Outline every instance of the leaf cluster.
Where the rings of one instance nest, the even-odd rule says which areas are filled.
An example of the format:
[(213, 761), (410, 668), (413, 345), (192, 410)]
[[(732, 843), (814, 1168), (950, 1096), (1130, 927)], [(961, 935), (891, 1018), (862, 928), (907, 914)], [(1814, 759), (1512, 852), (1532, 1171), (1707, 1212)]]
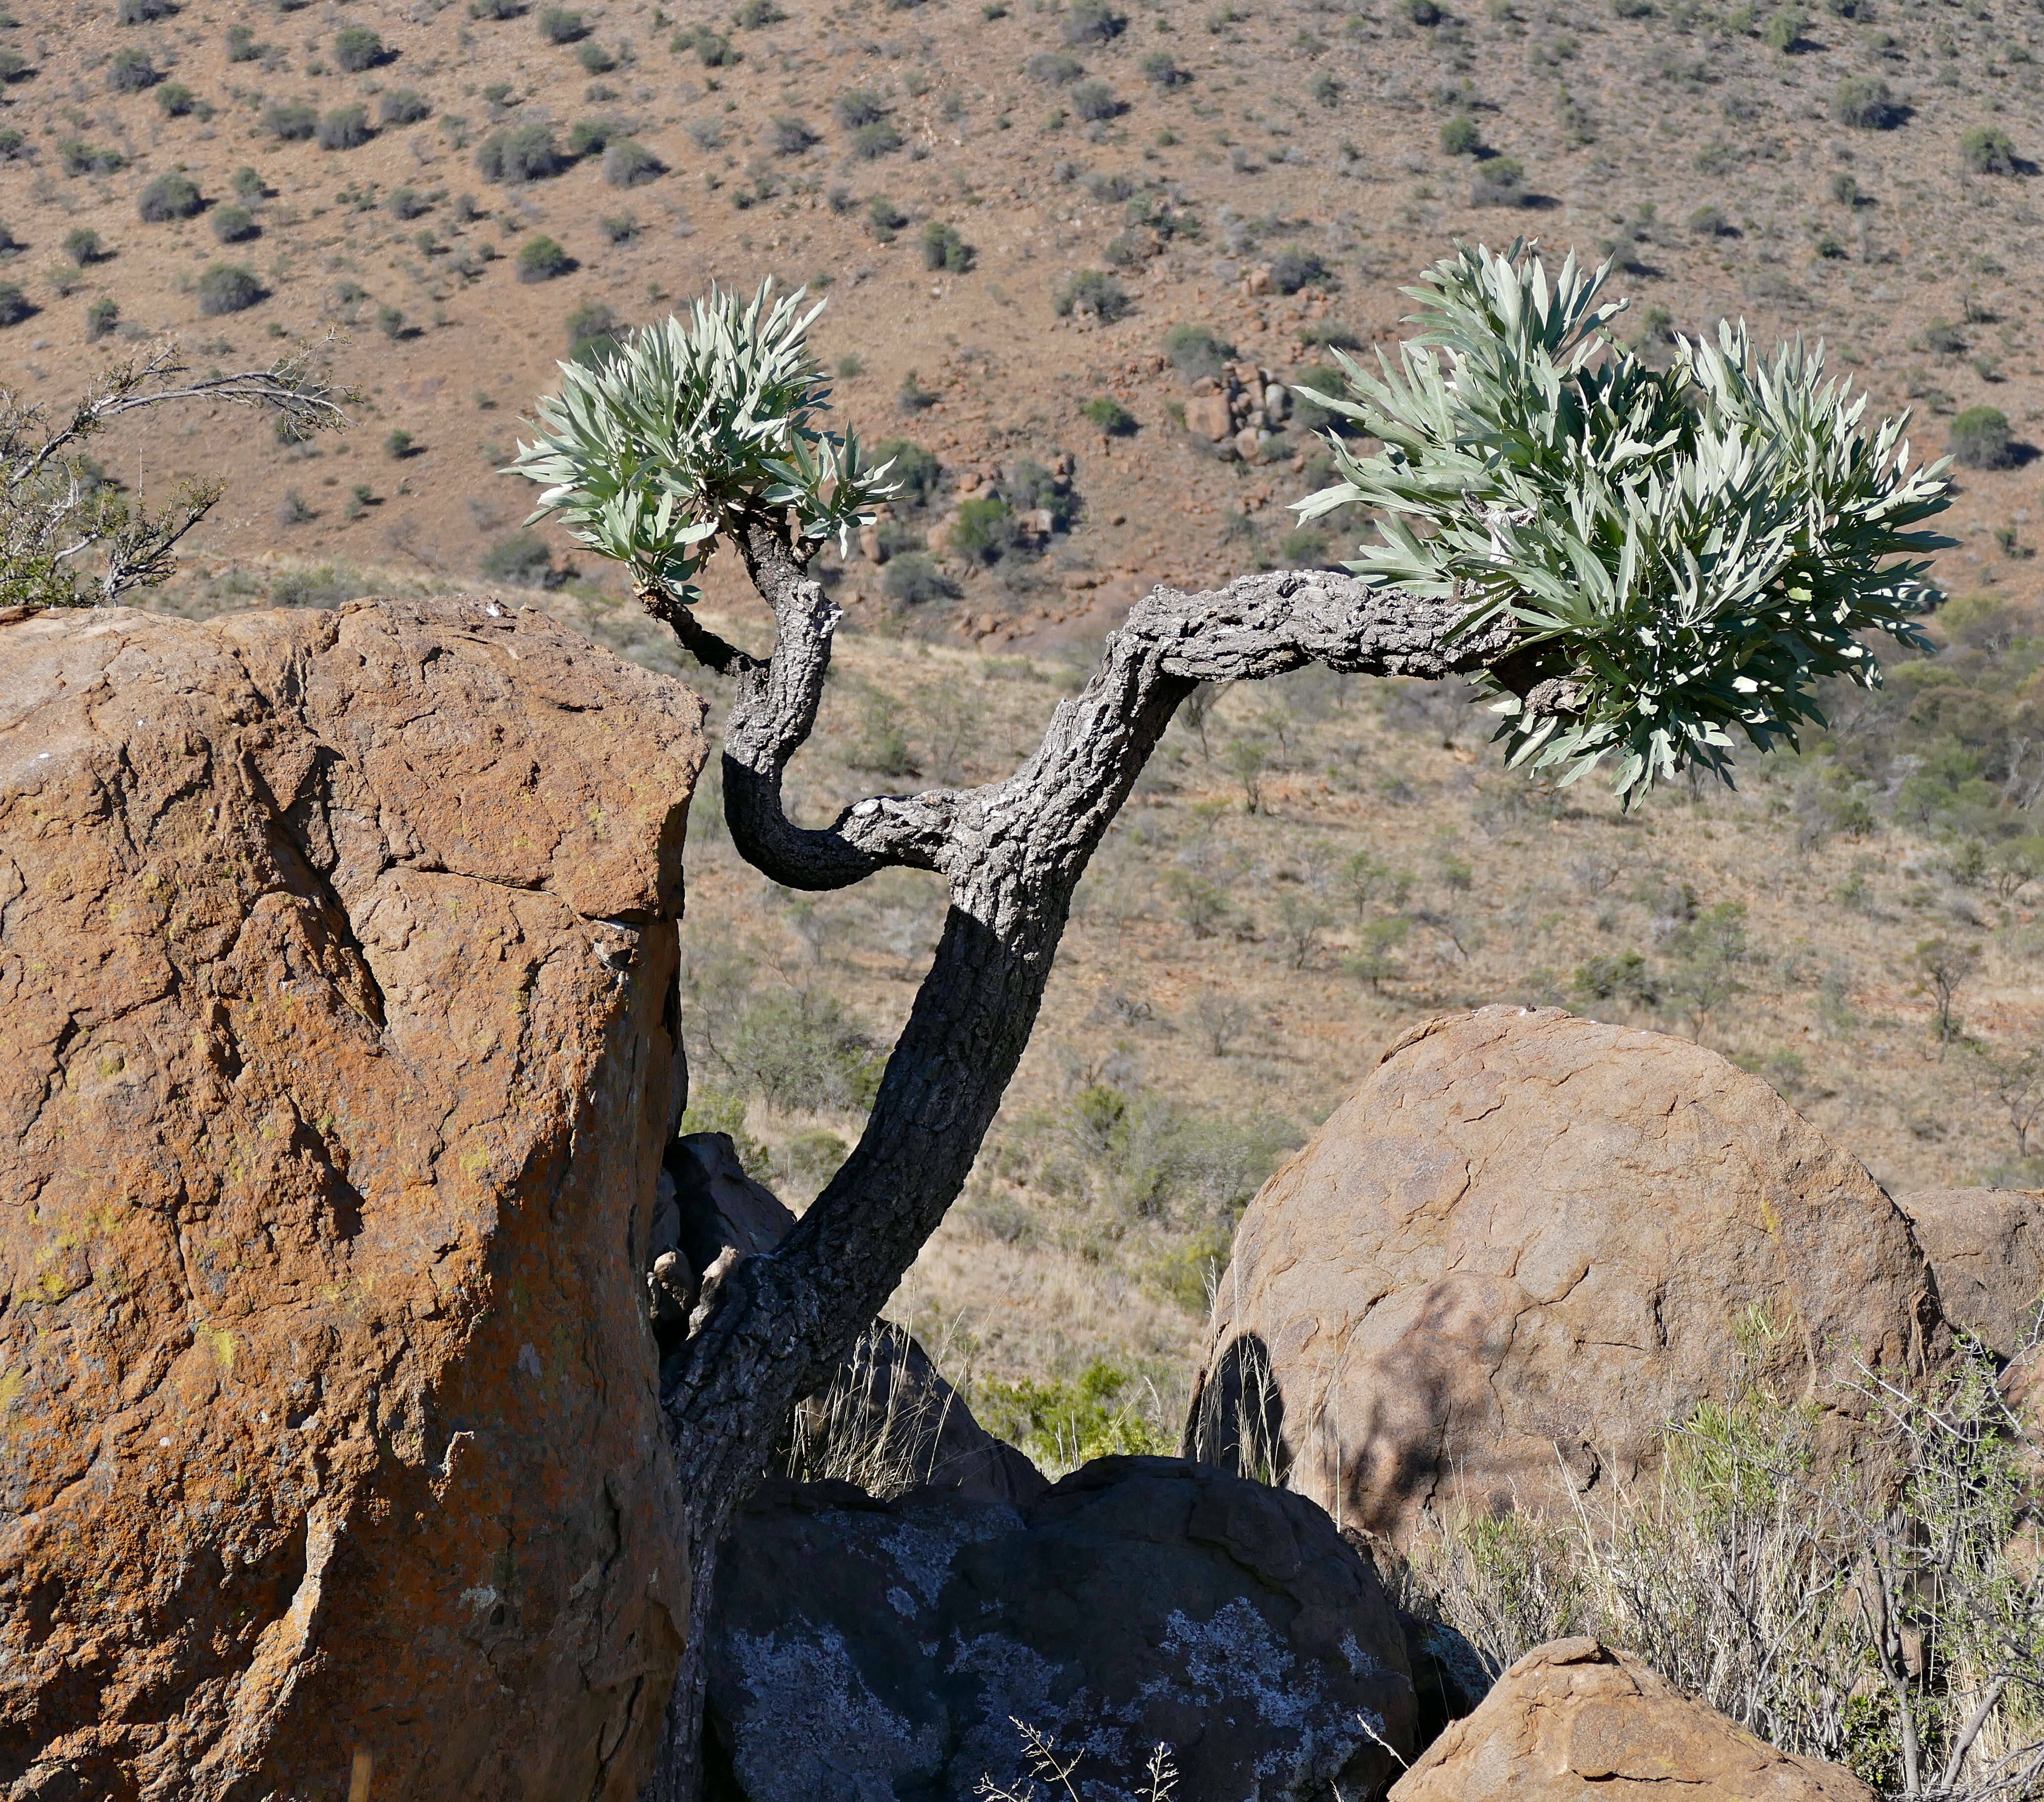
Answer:
[(1546, 679), (1512, 686), (1490, 677), (1512, 763), (1563, 767), (1565, 782), (1615, 757), (1615, 790), (1630, 804), (1657, 782), (1696, 765), (1727, 779), (1735, 732), (1763, 751), (1822, 720), (1812, 691), (1827, 676), (1877, 687), (1880, 667), (1862, 636), (1878, 630), (1921, 650), (1929, 553), (1954, 541), (1915, 528), (1949, 505), (1945, 463), (1911, 467), (1905, 416), (1863, 429), (1865, 401), (1825, 375), (1822, 348), (1785, 344), (1767, 360), (1754, 353), (1743, 323), (1720, 325), (1716, 343), (1676, 337), (1670, 368), (1650, 367), (1605, 330), (1623, 305), (1600, 299), (1611, 264), (1585, 274), (1572, 255), (1553, 281), (1539, 256), (1517, 243), (1505, 254), (1461, 246), (1412, 288), (1420, 333), (1372, 373), (1337, 351), (1349, 393), (1305, 395), (1382, 442), (1377, 453), (1328, 434), (1342, 481), (1294, 505), (1304, 519), (1356, 503), (1377, 513), (1380, 537), (1347, 567), (1367, 579), (1429, 597), (1467, 601), (1465, 633), (1509, 613), (1522, 632), (1515, 660)]
[(510, 470), (544, 486), (528, 524), (556, 513), (578, 543), (628, 566), (640, 592), (663, 591), (686, 606), (700, 597), (693, 582), (723, 535), (735, 537), (749, 521), (783, 514), (798, 551), (870, 521), (874, 505), (896, 491), (884, 465), (866, 467), (854, 434), (836, 435), (818, 426), (831, 391), (806, 340), (823, 302), (803, 311), (804, 290), (775, 298), (770, 279), (747, 302), (717, 288), (681, 317), (637, 329), (597, 366), (563, 363), (563, 386), (539, 404), (536, 440), (521, 443)]

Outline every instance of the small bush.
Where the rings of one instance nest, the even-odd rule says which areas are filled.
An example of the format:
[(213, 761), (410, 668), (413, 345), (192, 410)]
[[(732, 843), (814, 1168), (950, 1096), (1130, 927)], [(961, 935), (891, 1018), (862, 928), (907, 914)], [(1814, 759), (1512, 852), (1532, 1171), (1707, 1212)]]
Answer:
[(913, 415), (925, 410), (935, 404), (939, 397), (933, 391), (924, 389), (920, 385), (917, 371), (912, 368), (906, 371), (896, 397), (897, 409), (905, 414)]
[(767, 136), (768, 145), (776, 154), (786, 156), (800, 155), (819, 141), (817, 136), (801, 118), (790, 115), (782, 115), (772, 121)]
[(333, 47), (334, 61), (346, 73), (362, 73), (381, 65), (390, 55), (376, 31), (365, 25), (353, 25), (344, 28), (336, 35)]
[(259, 204), (267, 197), (267, 186), (259, 173), (252, 167), (244, 165), (237, 168), (232, 179), (232, 186), (239, 200), (252, 206)]
[(487, 579), (531, 588), (550, 588), (558, 585), (553, 578), (551, 555), (545, 542), (536, 533), (525, 532), (494, 544), (482, 558), (482, 573)]
[(524, 0), (470, 0), (468, 9), (469, 17), (481, 21), (500, 21), (522, 16), (527, 9)]
[(183, 173), (173, 171), (156, 178), (145, 187), (138, 200), (138, 215), (144, 223), (161, 223), (190, 218), (202, 211), (204, 203), (196, 184)]
[(0, 326), (10, 326), (21, 323), (33, 316), (37, 310), (19, 285), (11, 282), (0, 282)]
[(317, 108), (308, 100), (297, 99), (274, 102), (266, 108), (262, 117), (263, 127), (269, 134), (281, 141), (300, 141), (312, 139), (318, 125)]
[(1762, 34), (1762, 42), (1769, 48), (1783, 54), (1792, 54), (1803, 45), (1808, 22), (1805, 15), (1792, 6), (1773, 14)]
[(1737, 236), (1736, 231), (1720, 207), (1713, 203), (1705, 203), (1690, 214), (1688, 222), (1689, 229), (1700, 235), (1713, 237)]
[(841, 130), (851, 131), (881, 121), (885, 117), (885, 107), (878, 98), (869, 90), (855, 89), (839, 96), (832, 106), (833, 117)]
[(1137, 421), (1112, 397), (1101, 396), (1085, 403), (1081, 410), (1084, 417), (1105, 436), (1124, 436), (1132, 434), (1137, 428)]
[(581, 44), (576, 53), (577, 61), (586, 74), (594, 76), (610, 72), (618, 67), (616, 56), (592, 39)]
[(209, 217), (209, 228), (217, 240), (225, 244), (248, 241), (259, 236), (260, 229), (250, 210), (242, 205), (230, 203), (217, 207)]
[(1108, 83), (1097, 78), (1082, 82), (1072, 89), (1070, 98), (1070, 109), (1079, 118), (1088, 122), (1104, 121), (1117, 117), (1124, 108)]
[(1443, 127), (1440, 135), (1441, 149), (1449, 155), (1476, 155), (1483, 148), (1481, 133), (1473, 120), (1465, 115), (1456, 117)]
[(543, 234), (530, 239), (521, 247), (516, 260), (518, 279), (521, 282), (532, 283), (553, 279), (569, 273), (575, 265), (556, 240)]
[(882, 119), (859, 127), (852, 135), (851, 146), (854, 154), (863, 159), (873, 160), (900, 149), (905, 140), (891, 120)]
[(96, 343), (112, 334), (119, 322), (119, 307), (111, 298), (102, 296), (88, 303), (85, 311), (85, 328), (86, 340), (89, 343)]
[(156, 104), (167, 117), (182, 117), (189, 116), (199, 110), (202, 104), (192, 90), (182, 83), (170, 82), (157, 86), (155, 94)]
[(1923, 334), (1925, 348), (1936, 355), (1956, 357), (1965, 354), (1969, 347), (1967, 338), (1958, 328), (1941, 319), (1933, 319)]
[(413, 435), (408, 431), (396, 428), (386, 435), (383, 447), (386, 454), (391, 460), (404, 461), (417, 453), (417, 448)]
[(569, 165), (556, 142), (551, 128), (543, 123), (536, 122), (490, 133), (477, 150), (477, 167), (486, 180), (510, 183), (524, 183), (556, 176)]
[(643, 228), (630, 213), (614, 216), (605, 216), (599, 221), (599, 229), (606, 243), (612, 244), (629, 244), (636, 237)]
[(1439, 25), (1447, 15), (1435, 0), (1404, 0), (1400, 10), (1412, 24), (1425, 28), (1431, 28)]
[(420, 122), (430, 116), (433, 110), (432, 103), (417, 90), (406, 86), (385, 91), (378, 98), (378, 113), (381, 122), (386, 126), (401, 127)]
[(1955, 461), (1965, 467), (1985, 471), (2011, 467), (2019, 459), (2008, 420), (2000, 409), (1984, 405), (1965, 409), (1953, 419), (1948, 448)]
[(357, 102), (331, 110), (320, 118), (314, 136), (319, 148), (328, 151), (343, 151), (358, 148), (369, 141), (373, 135), (366, 106)]
[(914, 607), (958, 598), (962, 592), (957, 583), (943, 574), (925, 554), (911, 551), (895, 557), (887, 565), (882, 587), (887, 597), (901, 606)]
[(1108, 42), (1120, 35), (1127, 27), (1127, 17), (1116, 13), (1105, 0), (1073, 0), (1065, 17), (1062, 34), (1065, 43), (1074, 45)]
[(107, 85), (114, 92), (125, 94), (140, 92), (151, 87), (163, 79), (145, 52), (133, 48), (117, 52), (108, 68)]
[(973, 247), (966, 243), (954, 226), (933, 221), (924, 225), (920, 247), (925, 267), (930, 270), (963, 274), (973, 267), (976, 254)]
[(1284, 248), (1272, 259), (1270, 265), (1272, 284), (1281, 294), (1291, 296), (1306, 286), (1329, 286), (1334, 283), (1333, 272), (1317, 255), (1295, 245)]
[(1132, 305), (1124, 290), (1113, 277), (1096, 270), (1082, 270), (1074, 274), (1055, 296), (1055, 309), (1059, 317), (1090, 313), (1107, 324), (1124, 317)]
[(74, 262), (82, 266), (87, 266), (106, 259), (110, 254), (96, 230), (81, 227), (67, 232), (63, 241), (63, 253)]
[(773, 0), (745, 0), (734, 16), (736, 23), (743, 29), (761, 29), (784, 21), (789, 15)]
[(602, 167), (605, 182), (613, 188), (627, 189), (651, 182), (667, 172), (666, 165), (650, 150), (634, 140), (623, 139), (606, 147)]
[(717, 33), (705, 25), (696, 28), (693, 32), (677, 32), (669, 43), (670, 52), (678, 56), (693, 49), (705, 67), (733, 66), (743, 60), (728, 37)]
[(1181, 377), (1191, 383), (1204, 378), (1218, 378), (1234, 353), (1232, 347), (1202, 325), (1183, 324), (1171, 328), (1164, 339), (1164, 352)]
[(128, 165), (125, 155), (116, 148), (93, 147), (79, 140), (61, 140), (57, 147), (60, 163), (67, 176), (115, 174)]
[(1966, 169), (1976, 174), (2009, 175), (2017, 173), (2017, 161), (2012, 141), (2003, 131), (1993, 127), (1977, 127), (1965, 132), (1961, 140), (1961, 159)]
[(1140, 62), (1139, 71), (1145, 82), (1161, 90), (1171, 90), (1189, 83), (1193, 79), (1192, 74), (1180, 67), (1168, 52), (1159, 51), (1146, 55)]
[(558, 6), (548, 6), (538, 15), (537, 24), (540, 34), (548, 42), (559, 46), (578, 41), (587, 35), (588, 29), (580, 13)]
[(1500, 156), (1489, 159), (1481, 165), (1471, 192), (1472, 206), (1514, 207), (1526, 205), (1529, 197), (1524, 187), (1523, 165), (1513, 158)]
[(386, 208), (395, 218), (405, 222), (421, 217), (431, 210), (431, 202), (415, 189), (407, 186), (402, 186), (391, 191), (386, 202)]
[(256, 44), (252, 30), (246, 25), (234, 25), (229, 28), (225, 35), (225, 59), (231, 65), (258, 60), (263, 53), (263, 47)]
[(620, 129), (615, 121), (605, 119), (578, 121), (571, 128), (567, 141), (567, 152), (571, 157), (580, 158), (601, 152), (618, 133)]
[(197, 280), (196, 294), (200, 313), (205, 317), (214, 317), (248, 310), (264, 298), (264, 291), (254, 273), (241, 265), (214, 264), (206, 269)]
[(135, 25), (154, 22), (175, 16), (179, 9), (173, 0), (119, 0), (116, 14), (117, 22), (122, 25)]
[(1885, 79), (1872, 75), (1854, 75), (1839, 81), (1831, 100), (1831, 114), (1838, 123), (1854, 129), (1875, 130), (1890, 129), (1901, 122), (1901, 113)]
[(1085, 75), (1085, 65), (1077, 58), (1062, 52), (1046, 52), (1032, 56), (1024, 67), (1026, 74), (1032, 80), (1052, 87), (1068, 86)]
[(889, 463), (889, 478), (901, 485), (896, 506), (922, 509), (937, 499), (942, 486), (943, 467), (937, 456), (924, 447), (906, 439), (889, 439), (870, 445), (867, 450), (874, 464)]

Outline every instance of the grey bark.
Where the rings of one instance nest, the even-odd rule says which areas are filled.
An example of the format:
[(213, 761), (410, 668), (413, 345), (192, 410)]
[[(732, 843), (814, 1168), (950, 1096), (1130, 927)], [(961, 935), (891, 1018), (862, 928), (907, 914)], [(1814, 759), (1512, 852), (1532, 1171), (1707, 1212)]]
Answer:
[(717, 1543), (797, 1399), (820, 1385), (881, 1308), (960, 1191), (1028, 1040), (1078, 879), (1179, 705), (1200, 683), (1270, 678), (1319, 662), (1337, 671), (1438, 678), (1489, 669), (1523, 693), (1541, 673), (1515, 668), (1510, 620), (1457, 636), (1465, 607), (1376, 588), (1339, 572), (1268, 572), (1192, 595), (1159, 586), (1132, 609), (1082, 693), (1058, 705), (1035, 755), (1010, 778), (982, 787), (862, 798), (822, 829), (796, 825), (782, 808), (782, 772), (813, 728), (840, 613), (777, 525), (761, 522), (740, 541), (749, 574), (775, 616), (776, 648), (763, 661), (726, 645), (664, 595), (645, 597), (702, 661), (738, 678), (725, 728), (723, 763), (727, 820), (739, 852), (772, 879), (793, 889), (840, 889), (891, 865), (936, 871), (948, 882), (951, 905), (939, 947), (883, 1077), (861, 1141), (796, 1227), (771, 1254), (740, 1258), (707, 1279), (686, 1339), (663, 1370), (663, 1405), (687, 1508), (694, 1602), (683, 1670), (670, 1704), (664, 1759), (644, 1802), (694, 1802), (699, 1785), (702, 1666)]

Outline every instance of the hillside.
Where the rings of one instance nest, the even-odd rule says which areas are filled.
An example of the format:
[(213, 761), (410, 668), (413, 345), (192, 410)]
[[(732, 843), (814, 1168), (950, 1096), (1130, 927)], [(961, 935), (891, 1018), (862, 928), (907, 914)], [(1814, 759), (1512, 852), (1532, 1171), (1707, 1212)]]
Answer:
[[(0, 32), (0, 219), (8, 229), (0, 372), (38, 401), (65, 398), (126, 340), (177, 329), (205, 363), (249, 363), (331, 332), (333, 371), (365, 392), (356, 429), (338, 444), (278, 445), (229, 416), (164, 422), (108, 449), (110, 473), (146, 491), (191, 470), (225, 474), (231, 495), (197, 545), (211, 569), (263, 574), (266, 559), (395, 564), (434, 579), (563, 578), (566, 548), (520, 536), (527, 495), (495, 471), (571, 344), (676, 305), (711, 282), (808, 282), (831, 298), (822, 339), (859, 429), (927, 448), (926, 506), (889, 532), (883, 554), (928, 540), (943, 565), (897, 570), (892, 594), (933, 629), (986, 640), (1105, 617), (1143, 581), (1192, 581), (1340, 548), (1292, 527), (1281, 505), (1315, 479), (1300, 409), (1245, 463), (1179, 422), (1220, 348), (1280, 378), (1323, 357), (1320, 344), (1395, 336), (1403, 282), (1458, 236), (1616, 252), (1643, 338), (1743, 313), (1762, 333), (1820, 333), (1885, 409), (1915, 404), (1934, 448), (1958, 412), (1989, 404), (2012, 423), (2011, 467), (1966, 474), (1947, 583), (2035, 593), (2027, 455), (2038, 405), (2034, 156), (2044, 156), (2036, 15), (2014, 6), (1832, 0), (1829, 12), (1638, 0), (1215, 6), (747, 0), (735, 15), (641, 4), (227, 4), (225, 0), (18, 0)], [(1045, 538), (1002, 526), (956, 549), (936, 527), (957, 490), (1052, 515)], [(855, 556), (842, 592), (878, 604), (885, 573)], [(1040, 480), (1061, 451), (1077, 459), (1070, 482)]]

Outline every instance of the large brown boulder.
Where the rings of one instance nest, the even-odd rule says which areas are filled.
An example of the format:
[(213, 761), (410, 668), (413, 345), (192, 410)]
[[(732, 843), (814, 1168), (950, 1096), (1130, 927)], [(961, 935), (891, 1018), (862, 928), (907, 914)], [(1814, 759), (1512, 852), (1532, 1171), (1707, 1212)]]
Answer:
[(674, 1560), (674, 1481), (661, 1435), (640, 1273), (662, 1147), (678, 1101), (674, 1011), (685, 805), (704, 752), (699, 701), (532, 613), (452, 600), (245, 615), (204, 625), (125, 610), (0, 618), (0, 1794), (12, 1798), (338, 1799), (355, 1782), (379, 1802), (623, 1802), (644, 1778), (677, 1661), (690, 1581)]
[[(1362, 1088), (1251, 1201), (1224, 1275), (1187, 1430), (1189, 1451), (1243, 1466), (1280, 1468), (1341, 1522), (1402, 1540), (1424, 1510), (1567, 1505), (1571, 1494), (1635, 1475), (1656, 1459), (1664, 1427), (1743, 1382), (1835, 1404), (1825, 1378), (1853, 1360), (1910, 1370), (1941, 1352), (1928, 1270), (1904, 1217), (1868, 1174), (1758, 1080), (1688, 1041), (1543, 1010), (1493, 1007), (1427, 1021), (1398, 1041)], [(1819, 1430), (1829, 1452), (1850, 1443), (1850, 1421), (1831, 1413)]]
[(1896, 1196), (1934, 1273), (1942, 1312), (1952, 1325), (1973, 1333), (2001, 1357), (2012, 1357), (2032, 1340), (2044, 1303), (2044, 1195), (2034, 1191), (1974, 1188), (1916, 1192)]
[(1592, 1639), (1580, 1637), (1537, 1647), (1508, 1668), (1474, 1712), (1453, 1723), (1390, 1792), (1391, 1802), (1875, 1802), (1874, 1792), (1842, 1766), (1781, 1751), (1702, 1704), (1681, 1698), (1661, 1678), (1635, 1660), (1615, 1655)]
[(986, 1777), (1028, 1794), (1026, 1727), (1079, 1763), (1073, 1780), (1083, 1796), (1136, 1795), (1146, 1759), (1160, 1741), (1172, 1746), (1185, 1797), (1321, 1802), (1332, 1786), (1362, 1802), (1413, 1750), (1414, 1700), (1400, 1627), (1374, 1568), (1344, 1543), (1324, 1512), (1298, 1497), (1171, 1458), (1096, 1459), (1024, 1508), (925, 1489), (883, 1504), (843, 1483), (768, 1485), (743, 1512), (721, 1554), (710, 1639), (708, 1719), (717, 1802), (865, 1802), (893, 1797), (965, 1798)]

